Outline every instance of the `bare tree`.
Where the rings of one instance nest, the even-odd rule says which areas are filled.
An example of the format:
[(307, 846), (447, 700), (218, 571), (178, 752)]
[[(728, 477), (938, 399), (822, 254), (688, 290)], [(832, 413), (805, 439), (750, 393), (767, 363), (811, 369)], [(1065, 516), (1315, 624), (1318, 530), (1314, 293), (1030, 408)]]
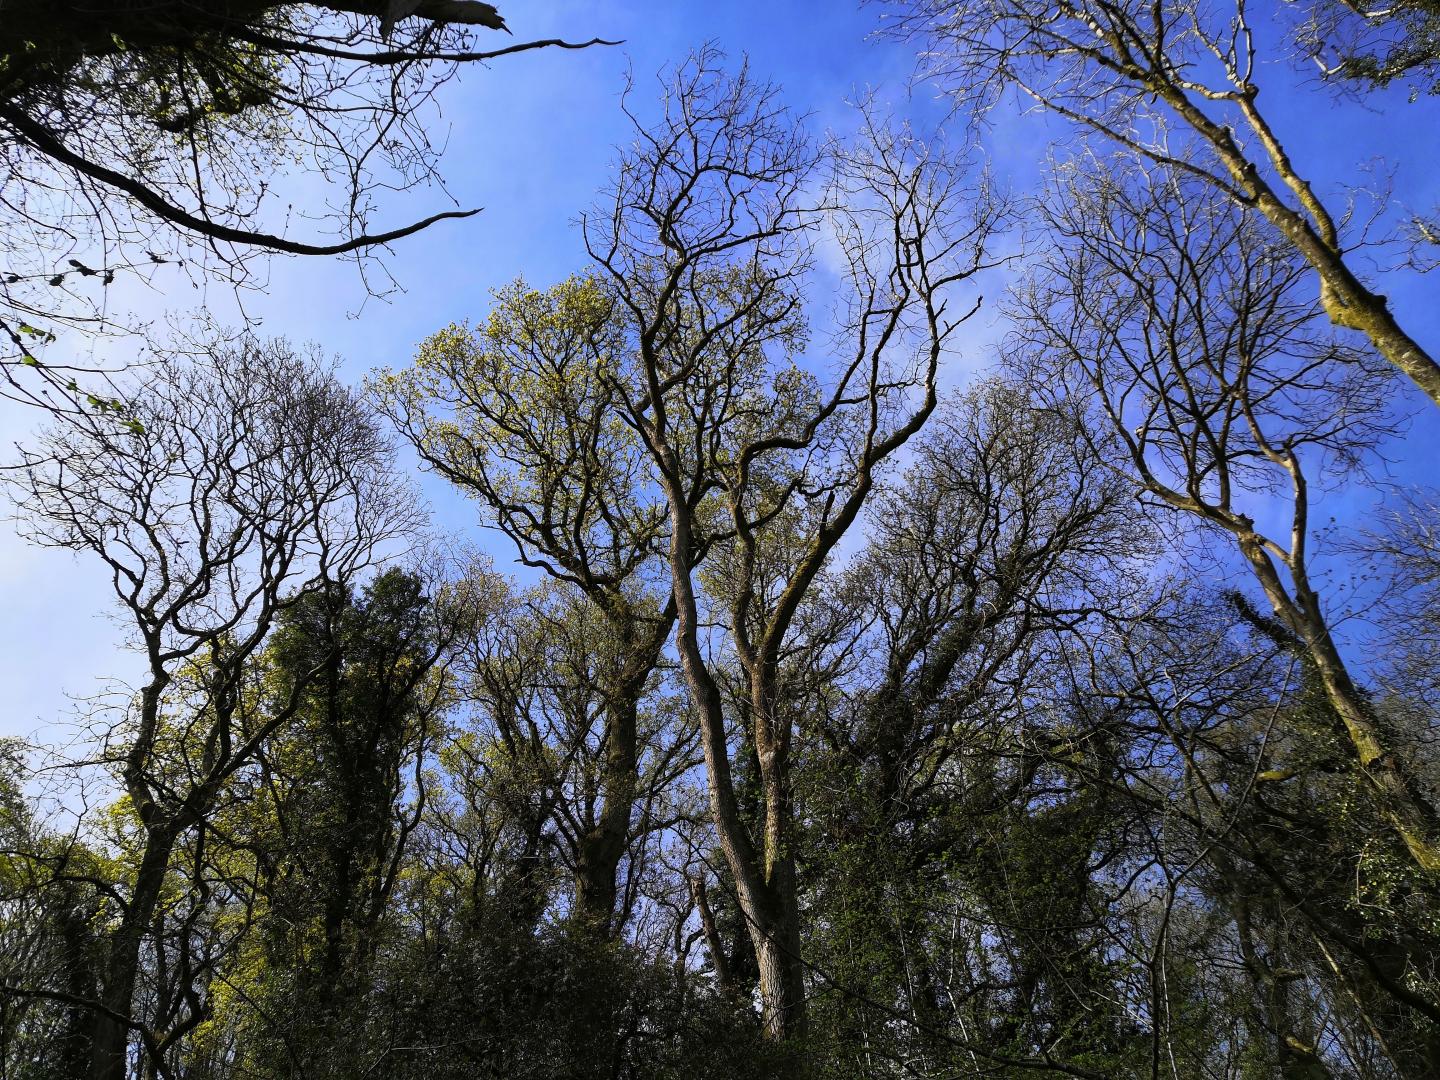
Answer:
[[(1368, 780), (1383, 814), (1423, 870), (1440, 871), (1440, 823), (1410, 764), (1399, 757), (1351, 673), (1333, 634), (1333, 603), (1312, 571), (1312, 486), (1320, 479), (1359, 469), (1379, 441), (1391, 432), (1384, 369), (1365, 352), (1349, 349), (1316, 327), (1317, 305), (1297, 295), (1305, 272), (1291, 248), (1261, 230), (1253, 215), (1211, 195), (1187, 169), (1160, 167), (1129, 183), (1098, 164), (1094, 172), (1057, 185), (1040, 210), (1057, 243), (1020, 290), (1013, 310), (1018, 324), (1009, 348), (1009, 361), (1049, 395), (1062, 391), (1088, 401), (1120, 460), (1148, 498), (1229, 537), (1277, 618), (1301, 644), (1348, 736), (1356, 766)], [(1277, 529), (1269, 524), (1276, 501), (1289, 518)]]
[[(677, 612), (677, 649), (701, 730), (712, 816), (758, 963), (764, 1026), (773, 1039), (794, 1039), (805, 1032), (805, 973), (797, 892), (792, 744), (797, 711), (786, 684), (790, 637), (803, 602), (874, 487), (877, 471), (923, 424), (935, 407), (938, 372), (947, 341), (973, 307), (952, 311), (947, 298), (982, 265), (998, 210), (983, 192), (961, 199), (971, 179), (960, 166), (871, 121), (845, 150), (816, 149), (770, 87), (743, 70), (728, 77), (714, 51), (702, 51), (665, 79), (663, 117), (652, 127), (636, 121), (637, 141), (623, 157), (607, 204), (583, 220), (588, 251), (612, 290), (630, 349), (629, 379), (617, 380), (625, 418), (642, 439), (667, 506), (669, 569)], [(826, 225), (844, 264), (829, 387), (798, 365), (808, 335), (802, 299), (818, 233)], [(760, 822), (753, 833), (737, 797), (734, 754), (753, 754), (761, 793)], [(721, 650), (737, 664), (734, 695), (726, 695)]]
[[(927, 41), (926, 66), (968, 106), (985, 107), (1010, 86), (1048, 109), (1124, 147), (1145, 160), (1190, 174), (1270, 224), (1276, 238), (1302, 258), (1317, 282), (1324, 311), (1334, 324), (1362, 332), (1383, 356), (1440, 406), (1440, 362), (1396, 320), (1384, 297), (1369, 288), (1352, 256), (1355, 238), (1345, 235), (1346, 214), (1329, 207), (1288, 153), (1284, 139), (1260, 105), (1262, 56), (1258, 55), (1246, 0), (1214, 5), (1193, 0), (1065, 0), (1057, 5), (1030, 0), (994, 0), (958, 5), (927, 0), (904, 0), (896, 5), (895, 32)], [(1176, 131), (1190, 134), (1201, 153), (1190, 153), (1171, 142)]]
[(302, 705), (311, 676), (296, 678), (285, 703), (259, 715), (245, 692), (248, 668), (283, 609), (314, 590), (346, 585), (376, 557), (378, 547), (416, 526), (418, 517), (405, 488), (391, 471), (390, 449), (365, 407), (314, 357), (282, 343), (244, 340), (211, 347), (195, 359), (169, 356), (134, 389), (134, 413), (125, 425), (86, 413), (58, 420), (7, 479), (27, 516), (23, 527), (35, 542), (87, 553), (108, 567), (117, 601), (145, 664), (145, 678), (125, 716), (106, 733), (101, 761), (116, 773), (139, 832), (136, 876), (119, 893), (97, 1000), (81, 1002), (93, 1015), (90, 1074), (97, 1079), (124, 1076), (127, 1040), (136, 1034), (155, 1060), (187, 1025), (159, 1031), (131, 1011), (141, 955), (176, 847), (189, 830), (205, 830), (208, 811), (222, 787)]

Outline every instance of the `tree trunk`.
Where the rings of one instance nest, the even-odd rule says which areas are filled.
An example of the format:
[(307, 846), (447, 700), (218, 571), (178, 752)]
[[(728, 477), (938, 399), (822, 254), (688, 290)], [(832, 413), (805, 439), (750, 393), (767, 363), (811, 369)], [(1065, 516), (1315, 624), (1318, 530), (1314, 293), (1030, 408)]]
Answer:
[(95, 1013), (91, 1039), (90, 1080), (124, 1080), (127, 1070), (126, 1054), (130, 1028), (124, 1021), (130, 1017), (143, 939), (158, 904), (178, 830), (168, 824), (146, 829), (146, 843), (133, 894), (117, 928), (109, 938), (109, 952), (99, 1000), (107, 1011)]
[(808, 1029), (802, 956), (795, 894), (793, 865), (783, 879), (776, 882), (766, 903), (752, 910), (742, 901), (759, 968), (759, 984), (764, 1030), (770, 1039), (781, 1042), (803, 1039)]
[(804, 1036), (806, 1025), (803, 963), (801, 957), (796, 876), (793, 849), (793, 808), (788, 774), (789, 740), (775, 716), (772, 690), (767, 684), (773, 671), (762, 662), (750, 673), (756, 685), (751, 700), (756, 709), (755, 734), (764, 796), (763, 903), (755, 905), (757, 911), (746, 911), (759, 965), (762, 1008), (767, 1032), (775, 1039), (792, 1039)]
[(596, 826), (578, 839), (576, 913), (580, 923), (610, 937), (620, 929), (615, 914), (618, 892), (617, 882), (619, 867), (627, 849), (630, 821), (637, 785), (637, 735), (638, 697), (631, 695), (609, 707), (610, 728), (605, 763), (605, 797)]
[(1380, 811), (1404, 844), (1413, 861), (1426, 873), (1440, 873), (1440, 837), (1437, 833), (1437, 814), (1401, 762), (1387, 747), (1385, 738), (1369, 707), (1356, 688), (1319, 612), (1319, 599), (1308, 586), (1303, 568), (1290, 567), (1299, 599), (1291, 598), (1255, 533), (1238, 531), (1239, 544), (1278, 619), (1296, 635), (1320, 678), (1327, 700), (1344, 726), (1362, 776), (1369, 782), (1380, 804)]
[(596, 826), (579, 838), (576, 873), (576, 913), (582, 924), (599, 930), (609, 938), (619, 934), (623, 920), (616, 917), (619, 866), (626, 853), (630, 837), (630, 823), (639, 782), (638, 718), (639, 704), (674, 621), (673, 607), (667, 609), (653, 626), (645, 626), (641, 616), (626, 601), (613, 595), (592, 596), (604, 612), (611, 630), (621, 644), (623, 658), (609, 685), (604, 688), (609, 729), (604, 768), (605, 795)]
[[(768, 1038), (787, 1042), (805, 1032), (805, 1005), (793, 855), (788, 849), (787, 797), (779, 786), (785, 762), (773, 756), (775, 747), (757, 748), (763, 758), (769, 750), (773, 758), (761, 768), (769, 777), (766, 781), (766, 848), (762, 861), (741, 814), (732, 775), (721, 691), (700, 648), (698, 606), (688, 560), (694, 544), (681, 493), (672, 486), (667, 492), (671, 502), (672, 528), (670, 556), (677, 616), (676, 637), (687, 685), (699, 717), (712, 815), (727, 864), (736, 883), (737, 901), (745, 918), (759, 965), (762, 1020)], [(756, 693), (757, 701), (769, 697)]]

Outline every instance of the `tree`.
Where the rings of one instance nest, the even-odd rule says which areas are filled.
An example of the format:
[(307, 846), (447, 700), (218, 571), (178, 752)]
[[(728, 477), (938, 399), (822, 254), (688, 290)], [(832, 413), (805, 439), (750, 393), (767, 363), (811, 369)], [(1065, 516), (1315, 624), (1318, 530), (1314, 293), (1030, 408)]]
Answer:
[[(1009, 361), (1049, 394), (1083, 395), (1115, 452), (1147, 497), (1230, 537), (1274, 614), (1303, 645), (1384, 815), (1422, 871), (1440, 871), (1440, 823), (1411, 764), (1400, 758), (1340, 651), (1318, 578), (1312, 573), (1312, 487), (1317, 471), (1360, 468), (1366, 455), (1389, 431), (1384, 374), (1365, 353), (1350, 349), (1316, 329), (1317, 306), (1296, 295), (1304, 270), (1290, 247), (1259, 230), (1254, 217), (1229, 202), (1208, 197), (1202, 183), (1183, 168), (1160, 168), (1129, 184), (1114, 170), (1101, 167), (1055, 189), (1041, 209), (1058, 242), (1018, 293)], [(1247, 497), (1284, 491), (1290, 520), (1273, 532)]]
[[(1317, 283), (1324, 312), (1334, 324), (1360, 332), (1388, 362), (1407, 376), (1433, 402), (1440, 406), (1440, 362), (1396, 320), (1384, 296), (1367, 286), (1352, 254), (1356, 241), (1345, 234), (1346, 216), (1327, 205), (1287, 152), (1283, 134), (1270, 121), (1260, 103), (1262, 56), (1258, 51), (1245, 0), (1214, 7), (1183, 0), (1153, 4), (1139, 0), (1067, 0), (1058, 6), (1027, 0), (989, 0), (961, 5), (908, 0), (898, 5), (894, 32), (927, 41), (926, 67), (967, 106), (984, 108), (1008, 87), (1150, 163), (1189, 174), (1268, 224), (1275, 238), (1301, 257)], [(1193, 146), (1173, 144), (1177, 131), (1189, 136)]]
[[(1356, 558), (1363, 559), (1379, 581), (1385, 583), (1386, 660), (1381, 674), (1387, 693), (1387, 705), (1399, 730), (1415, 743), (1416, 758), (1430, 765), (1427, 745), (1440, 717), (1437, 712), (1440, 670), (1440, 500), (1432, 489), (1401, 493), (1385, 503), (1376, 526), (1361, 534), (1351, 548)], [(1432, 764), (1427, 778), (1433, 789), (1439, 781)]]
[[(257, 253), (362, 255), (445, 219), (470, 216), (475, 210), (446, 211), (397, 228), (371, 229), (375, 190), (437, 179), (437, 153), (426, 133), (425, 108), (458, 67), (535, 49), (585, 47), (557, 40), (528, 41), (490, 50), (477, 48), (475, 33), (506, 29), (497, 8), (477, 0), (346, 0), (318, 3), (259, 0), (48, 2), (10, 0), (0, 31), (0, 148), (11, 181), (0, 198), (0, 333), (10, 351), (0, 361), (10, 395), (54, 408), (73, 396), (71, 371), (34, 355), (62, 327), (89, 333), (114, 322), (97, 293), (121, 274), (183, 259), (186, 244), (199, 243), (209, 255), (191, 271), (245, 281), (247, 262)], [(334, 236), (307, 240), (275, 231), (265, 219), (276, 195), (271, 179), (299, 156), (335, 186)], [(27, 365), (42, 381), (23, 379)]]
[[(455, 607), (454, 589), (432, 599), (420, 574), (391, 568), (357, 591), (341, 582), (311, 592), (282, 611), (259, 664), (270, 706), (284, 710), (295, 695), (303, 703), (256, 753), (256, 766), (226, 793), (231, 807), (218, 824), (219, 835), (245, 838), (239, 854), (254, 860), (257, 900), (252, 954), (228, 973), (231, 993), (247, 972), (261, 974), (246, 987), (240, 1012), (258, 1011), (265, 1020), (250, 1025), (249, 1053), (258, 1067), (277, 1072), (298, 1068), (309, 1076), (350, 1076), (362, 1070), (374, 1050), (356, 1022), (368, 1012), (366, 1000), (388, 937), (394, 933), (391, 915), (408, 842), (421, 821), (429, 791), (421, 770), (441, 736), (441, 720), (454, 690), (443, 668), (466, 619)], [(219, 881), (243, 876), (233, 868), (215, 873)]]
[[(1427, 911), (1435, 910), (1436, 894), (1400, 844), (1384, 832), (1368, 779), (1352, 766), (1348, 737), (1302, 644), (1279, 620), (1259, 611), (1237, 593), (1214, 597), (1183, 590), (1156, 597), (1140, 617), (1118, 621), (1074, 663), (1076, 699), (1126, 737), (1130, 748), (1119, 794), (1142, 807), (1150, 822), (1136, 842), (1163, 874), (1165, 891), (1133, 955), (1147, 975), (1156, 1023), (1152, 1055), (1221, 1021), (1195, 1008), (1230, 1010), (1244, 1021), (1245, 1057), (1283, 1075), (1310, 1077), (1325, 1068), (1341, 1075), (1425, 1075), (1432, 1070), (1440, 999), (1434, 978), (1437, 943)], [(1244, 975), (1220, 1000), (1204, 984), (1226, 969)], [(1187, 973), (1171, 957), (1201, 955), (1204, 961)]]
[(104, 861), (92, 850), (46, 828), (24, 790), (30, 749), (17, 740), (0, 740), (0, 957), (0, 1063), (25, 1062), (25, 1077), (45, 1078), (81, 1075), (86, 1067), (88, 1014), (82, 1002), (93, 997), (99, 947), (95, 925), (103, 910), (103, 896), (92, 884), (102, 871)]
[[(574, 278), (542, 294), (518, 282), (497, 295), (497, 305), (479, 330), (451, 326), (422, 345), (412, 370), (379, 378), (376, 386), (382, 405), (429, 467), (481, 503), (487, 519), (516, 545), (521, 560), (577, 592), (582, 602), (555, 607), (541, 618), (599, 624), (580, 644), (580, 658), (561, 679), (568, 691), (581, 694), (592, 679), (603, 717), (603, 732), (592, 752), (571, 744), (567, 761), (599, 760), (599, 817), (577, 829), (574, 854), (579, 918), (608, 932), (616, 930), (617, 870), (630, 845), (639, 786), (639, 711), (642, 698), (650, 688), (677, 610), (655, 571), (664, 525), (663, 507), (643, 487), (644, 451), (619, 417), (615, 375), (622, 343), (612, 316), (612, 298), (595, 278)], [(571, 734), (588, 733), (594, 719), (585, 716)], [(569, 635), (547, 628), (541, 633), (562, 639)]]
[[(456, 747), (466, 764), (457, 778), (464, 787), (480, 786), (502, 803), (524, 837), (514, 891), (518, 923), (535, 926), (546, 909), (561, 912), (578, 933), (615, 941), (634, 931), (632, 920), (653, 898), (646, 892), (648, 864), (662, 833), (687, 816), (675, 782), (695, 766), (695, 738), (677, 709), (664, 671), (651, 669), (647, 682), (617, 706), (615, 672), (654, 657), (617, 634), (611, 616), (571, 586), (548, 584), (510, 596), (506, 611), (494, 618), (485, 633), (468, 642), (462, 664), (462, 699), (477, 710)], [(552, 861), (569, 874), (574, 887), (556, 904), (551, 904)]]
[(324, 663), (298, 675), (283, 701), (258, 716), (245, 692), (250, 667), (283, 611), (312, 592), (346, 584), (371, 563), (379, 546), (412, 528), (417, 520), (409, 495), (391, 469), (387, 445), (364, 406), (315, 358), (284, 343), (243, 340), (214, 344), (198, 358), (168, 357), (136, 386), (132, 416), (121, 424), (105, 413), (59, 417), (9, 478), (35, 542), (87, 553), (108, 568), (118, 604), (145, 665), (144, 683), (106, 737), (102, 760), (112, 765), (126, 800), (123, 813), (137, 831), (136, 876), (117, 894), (97, 999), (80, 1003), (92, 1011), (90, 1075), (99, 1080), (124, 1075), (128, 1037), (138, 1033), (152, 1058), (164, 1054), (168, 1037), (131, 1011), (141, 957), (177, 846), (191, 830), (204, 831), (212, 802), (237, 771), (253, 762), (266, 740), (296, 716)]
[[(796, 618), (841, 538), (855, 522), (884, 463), (921, 428), (935, 406), (939, 362), (956, 327), (975, 307), (952, 311), (948, 298), (986, 262), (986, 245), (1000, 213), (984, 192), (961, 203), (965, 169), (869, 119), (854, 144), (818, 151), (769, 87), (742, 71), (727, 77), (713, 52), (703, 51), (669, 75), (662, 118), (653, 127), (636, 122), (638, 141), (623, 157), (605, 205), (583, 219), (587, 250), (614, 299), (628, 349), (628, 367), (615, 378), (621, 415), (642, 441), (669, 517), (667, 564), (677, 615), (676, 646), (701, 731), (712, 817), (757, 961), (764, 1026), (774, 1040), (797, 1040), (805, 1034), (805, 974), (796, 873), (793, 732), (800, 713), (789, 671)], [(800, 295), (810, 271), (815, 232), (828, 221), (845, 263), (837, 310), (835, 373), (828, 387), (798, 365), (808, 334)], [(752, 831), (739, 801), (733, 745), (751, 755), (759, 788), (759, 821)], [(736, 662), (733, 696), (715, 657), (722, 644)]]
[[(1060, 410), (1042, 408), (1019, 386), (991, 379), (944, 404), (913, 448), (914, 464), (881, 488), (868, 513), (867, 547), (825, 596), (838, 632), (823, 670), (836, 672), (804, 751), (810, 764), (799, 780), (815, 837), (806, 847), (807, 896), (828, 916), (812, 947), (846, 995), (830, 994), (856, 1058), (886, 1045), (900, 1058), (956, 1063), (996, 1054), (1018, 1061), (1082, 1056), (1081, 1041), (1110, 1015), (1097, 1007), (1089, 1020), (1071, 1022), (1074, 996), (1054, 987), (1075, 976), (1055, 969), (1070, 955), (1087, 956), (1088, 876), (1084, 866), (1120, 813), (1104, 786), (1041, 770), (1045, 747), (1062, 740), (1091, 758), (1110, 754), (1114, 739), (1064, 737), (1049, 708), (1037, 708), (1054, 654), (1112, 604), (1126, 562), (1150, 548), (1134, 517), (1127, 490), (1092, 451), (1078, 422)], [(983, 944), (934, 940), (934, 912), (948, 908), (982, 920), (1007, 942), (1014, 1000), (1001, 1005), (1002, 988), (984, 986)], [(1030, 791), (1042, 788), (1074, 796), (1030, 805)], [(960, 1002), (967, 1003), (967, 1021), (953, 1023)]]

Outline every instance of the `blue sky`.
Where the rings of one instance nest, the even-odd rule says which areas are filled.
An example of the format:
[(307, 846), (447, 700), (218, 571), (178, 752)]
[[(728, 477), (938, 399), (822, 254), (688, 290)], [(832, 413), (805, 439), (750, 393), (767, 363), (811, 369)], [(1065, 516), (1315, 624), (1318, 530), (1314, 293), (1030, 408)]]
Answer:
[[(867, 87), (922, 124), (938, 120), (945, 110), (930, 87), (909, 87), (916, 60), (913, 46), (873, 38), (880, 10), (847, 0), (695, 2), (544, 3), (500, 4), (518, 40), (545, 37), (625, 39), (623, 46), (575, 52), (544, 51), (466, 70), (442, 95), (443, 121), (435, 140), (448, 143), (443, 172), (458, 204), (486, 208), (477, 218), (439, 226), (399, 244), (385, 262), (404, 290), (384, 302), (368, 301), (353, 266), (336, 260), (275, 260), (269, 267), (267, 291), (245, 297), (246, 313), (262, 319), (264, 332), (318, 342), (342, 357), (345, 376), (357, 380), (375, 367), (404, 365), (418, 340), (451, 321), (484, 314), (489, 290), (521, 275), (542, 286), (584, 266), (574, 219), (604, 183), (615, 146), (628, 136), (617, 101), (627, 67), (635, 72), (639, 109), (653, 100), (654, 72), (710, 40), (736, 59), (747, 54), (754, 71), (779, 83), (790, 106), (812, 115), (816, 129), (849, 125), (848, 103)], [(0, 530), (0, 680), (6, 691), (0, 735), (28, 733), (63, 722), (74, 713), (71, 697), (90, 695), (134, 670), (134, 662), (118, 648), (120, 631), (105, 615), (108, 584), (88, 560), (26, 546), (5, 523)], [(1396, 202), (1424, 209), (1440, 203), (1440, 97), (1407, 104), (1403, 90), (1362, 101), (1340, 101), (1314, 86), (1298, 85), (1284, 63), (1264, 71), (1265, 101), (1300, 167), (1332, 198), (1383, 157), (1393, 169)], [(1067, 128), (1009, 108), (998, 113), (983, 147), (997, 175), (1021, 192), (1037, 174), (1052, 139), (1069, 140)], [(1423, 341), (1440, 342), (1440, 275), (1386, 277), (1384, 289)], [(235, 320), (235, 299), (218, 285), (198, 291), (176, 278), (169, 296), (139, 295), (125, 302), (149, 318), (184, 314), (198, 303), (221, 321)], [(1440, 424), (1424, 412), (1408, 437), (1392, 451), (1399, 477), (1433, 481), (1440, 454)], [(512, 553), (475, 532), (473, 511), (442, 486), (422, 477), (422, 485), (442, 524), (493, 550), (502, 569)], [(419, 189), (383, 201), (381, 223), (395, 225), (444, 207), (441, 193)], [(961, 374), (980, 370), (989, 360), (984, 342), (1000, 331), (988, 304), (954, 365)], [(1340, 513), (1362, 514), (1373, 501), (1367, 492), (1342, 493), (1332, 504)], [(0, 427), (20, 438), (33, 418), (14, 408), (0, 409)], [(294, 185), (298, 199), (324, 195), (303, 178)]]

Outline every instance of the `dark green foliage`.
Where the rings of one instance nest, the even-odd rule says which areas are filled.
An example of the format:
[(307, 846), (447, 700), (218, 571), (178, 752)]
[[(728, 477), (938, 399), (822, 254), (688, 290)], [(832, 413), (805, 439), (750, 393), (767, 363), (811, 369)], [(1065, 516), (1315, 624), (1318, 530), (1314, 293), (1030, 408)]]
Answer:
[(358, 598), (336, 585), (313, 592), (287, 611), (271, 642), (268, 693), (283, 703), (299, 691), (305, 699), (293, 725), (266, 751), (255, 795), (262, 806), (270, 842), (256, 851), (264, 906), (258, 920), (267, 968), (265, 1006), (275, 1015), (292, 1018), (291, 1043), (306, 1047), (307, 1074), (321, 1061), (342, 1072), (357, 1048), (344, 1029), (365, 996), (407, 835), (415, 826), (405, 809), (408, 772), (435, 733), (437, 694), (434, 671), (447, 637), (419, 578), (394, 570), (375, 579)]
[(410, 1078), (520, 1078), (524, 1080), (669, 1080), (782, 1076), (776, 1052), (765, 1050), (752, 1019), (692, 975), (647, 958), (632, 948), (605, 943), (593, 935), (552, 928), (528, 936), (502, 918), (472, 915), (442, 939), (406, 942), (387, 983), (391, 990), (376, 1001), (376, 1014), (393, 1024), (375, 1044), (423, 1048), (392, 1053), (385, 1067), (387, 1076)]

